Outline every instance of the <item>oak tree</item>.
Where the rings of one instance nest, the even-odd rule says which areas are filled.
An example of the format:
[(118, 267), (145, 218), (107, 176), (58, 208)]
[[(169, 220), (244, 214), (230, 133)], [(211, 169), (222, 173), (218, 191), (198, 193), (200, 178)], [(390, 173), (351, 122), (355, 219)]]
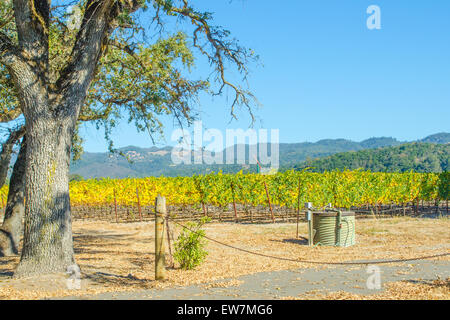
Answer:
[[(121, 115), (121, 110), (127, 109), (129, 118), (139, 129), (154, 133), (162, 129), (157, 115), (168, 114), (181, 121), (191, 122), (196, 113), (190, 107), (200, 91), (205, 90), (214, 94), (222, 94), (228, 86), (234, 95), (230, 114), (235, 115), (235, 106), (245, 106), (251, 112), (252, 94), (226, 79), (226, 68), (233, 64), (245, 77), (249, 60), (253, 58), (253, 52), (240, 46), (226, 30), (212, 25), (212, 14), (195, 10), (187, 0), (174, 1), (164, 0), (89, 0), (71, 1), (72, 5), (77, 5), (82, 16), (74, 34), (70, 18), (62, 3), (56, 2), (52, 5), (50, 0), (14, 0), (1, 2), (0, 11), (0, 63), (4, 68), (6, 76), (2, 81), (11, 85), (19, 107), (11, 107), (24, 116), (26, 134), (25, 175), (25, 210), (24, 239), (21, 259), (15, 274), (16, 277), (65, 271), (74, 262), (68, 181), (70, 158), (77, 125), (80, 120), (98, 121), (108, 131)], [(177, 18), (192, 24), (191, 43), (187, 42), (184, 34), (177, 33), (166, 39), (160, 38), (152, 44), (147, 35), (148, 29), (139, 18), (139, 12), (150, 12), (155, 25), (164, 27), (164, 18)], [(214, 72), (213, 77), (205, 80), (187, 80), (173, 61), (180, 58), (184, 67), (193, 63), (192, 49), (207, 57)], [(208, 88), (210, 81), (218, 84), (216, 92)]]

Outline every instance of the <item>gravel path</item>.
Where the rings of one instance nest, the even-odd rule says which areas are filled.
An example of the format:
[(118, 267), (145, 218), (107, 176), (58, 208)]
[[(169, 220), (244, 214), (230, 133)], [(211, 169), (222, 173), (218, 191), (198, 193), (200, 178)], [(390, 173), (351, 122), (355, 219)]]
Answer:
[[(63, 299), (133, 300), (158, 299), (170, 300), (175, 299), (198, 300), (210, 300), (219, 299), (223, 300), (238, 299), (256, 299), (260, 300), (277, 299), (284, 297), (294, 297), (312, 290), (327, 291), (345, 291), (357, 294), (373, 294), (383, 292), (383, 283), (405, 280), (413, 281), (445, 279), (450, 277), (450, 261), (429, 261), (416, 261), (392, 265), (379, 265), (382, 288), (369, 290), (366, 284), (369, 274), (366, 266), (353, 266), (345, 267), (341, 266), (318, 269), (310, 268), (270, 272), (264, 272), (243, 276), (236, 279), (221, 280), (214, 283), (164, 289), (156, 289), (118, 293), (105, 293), (91, 296), (67, 297)], [(220, 287), (221, 283), (228, 281), (236, 286)]]

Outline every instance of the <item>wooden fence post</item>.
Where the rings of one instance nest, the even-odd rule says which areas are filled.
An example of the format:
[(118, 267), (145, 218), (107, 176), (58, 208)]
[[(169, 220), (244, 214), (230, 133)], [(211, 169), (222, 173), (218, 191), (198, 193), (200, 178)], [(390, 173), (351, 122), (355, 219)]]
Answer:
[(165, 235), (164, 228), (164, 221), (166, 214), (166, 199), (160, 195), (158, 195), (155, 202), (155, 280), (165, 280), (166, 277), (165, 272), (165, 252), (164, 239)]
[(136, 188), (136, 192), (137, 200), (138, 210), (141, 223), (143, 221), (142, 216), (141, 208), (140, 203), (139, 194), (139, 190), (137, 186)]

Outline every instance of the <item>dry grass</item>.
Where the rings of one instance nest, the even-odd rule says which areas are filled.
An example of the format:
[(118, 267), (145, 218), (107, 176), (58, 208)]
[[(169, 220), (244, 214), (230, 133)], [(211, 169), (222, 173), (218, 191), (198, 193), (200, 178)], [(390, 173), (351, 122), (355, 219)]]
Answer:
[(311, 291), (298, 297), (284, 297), (283, 300), (450, 300), (450, 278), (445, 280), (423, 281), (403, 281), (387, 283), (383, 292), (377, 294), (361, 295), (351, 293), (343, 291), (326, 293), (319, 291)]
[[(168, 282), (154, 282), (154, 224), (150, 222), (122, 224), (103, 222), (89, 222), (75, 221), (73, 225), (76, 260), (82, 271), (82, 290), (70, 290), (66, 288), (65, 276), (35, 279), (14, 280), (10, 278), (18, 261), (17, 257), (0, 259), (0, 299), (31, 299), (107, 292), (169, 287), (178, 285), (182, 286), (201, 283), (205, 284), (223, 279), (234, 279), (239, 276), (264, 271), (271, 271), (311, 267), (326, 268), (326, 266), (312, 265), (304, 263), (281, 261), (247, 254), (209, 241), (207, 246), (208, 256), (205, 262), (195, 270), (185, 271), (176, 268), (167, 270)], [(295, 239), (296, 224), (288, 224), (244, 225), (231, 223), (214, 223), (206, 226), (207, 235), (223, 242), (252, 251), (283, 257), (322, 261), (338, 261), (367, 260), (389, 258), (400, 259), (448, 252), (450, 245), (450, 219), (426, 219), (399, 218), (390, 220), (362, 220), (357, 222), (357, 245), (347, 248), (321, 247), (309, 248), (304, 240)], [(307, 232), (306, 224), (301, 223), (299, 234), (306, 237)], [(180, 231), (180, 227), (172, 226), (176, 234)], [(449, 257), (441, 257), (440, 260), (449, 260)]]

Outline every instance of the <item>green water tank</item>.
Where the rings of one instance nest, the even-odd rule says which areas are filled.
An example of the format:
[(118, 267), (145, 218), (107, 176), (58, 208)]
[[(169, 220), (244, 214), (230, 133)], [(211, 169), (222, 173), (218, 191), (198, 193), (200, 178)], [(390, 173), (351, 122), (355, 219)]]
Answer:
[(348, 247), (355, 244), (355, 213), (350, 211), (343, 211), (339, 212), (329, 211), (325, 211), (321, 212), (313, 212), (313, 233), (314, 231), (313, 244), (315, 245)]

